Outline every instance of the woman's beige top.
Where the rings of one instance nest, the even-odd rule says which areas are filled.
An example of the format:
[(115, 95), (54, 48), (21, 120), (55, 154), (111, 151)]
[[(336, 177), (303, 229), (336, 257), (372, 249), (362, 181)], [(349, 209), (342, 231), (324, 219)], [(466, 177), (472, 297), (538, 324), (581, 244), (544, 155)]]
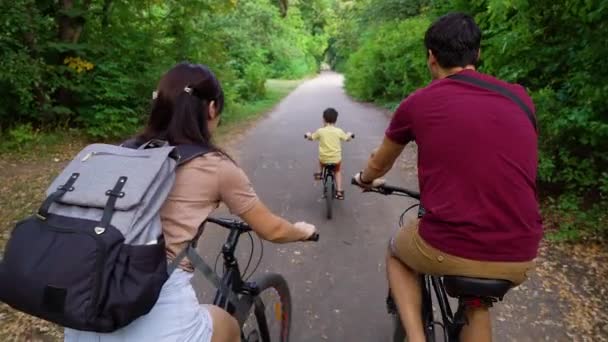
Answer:
[[(197, 158), (177, 168), (175, 184), (161, 211), (161, 217), (168, 258), (171, 260), (186, 247), (188, 242), (194, 238), (201, 223), (223, 202), (233, 215), (240, 215), (248, 211), (254, 206), (258, 199), (248, 178), (242, 170), (226, 157), (218, 153), (211, 153)], [(180, 263), (180, 268), (189, 271), (193, 271), (193, 267), (186, 259)]]

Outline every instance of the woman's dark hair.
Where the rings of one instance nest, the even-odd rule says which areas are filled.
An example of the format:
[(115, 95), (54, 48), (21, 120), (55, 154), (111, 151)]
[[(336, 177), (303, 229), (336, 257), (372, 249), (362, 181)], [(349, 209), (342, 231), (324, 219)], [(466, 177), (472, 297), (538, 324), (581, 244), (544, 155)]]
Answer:
[(472, 17), (466, 14), (460, 13), (451, 13), (441, 17), (430, 26), (425, 35), (425, 45), (426, 49), (432, 51), (440, 66), (444, 68), (463, 67), (470, 65), (475, 65), (478, 61), (481, 38), (482, 34), (479, 28)]
[(334, 108), (328, 108), (324, 110), (323, 114), (323, 118), (326, 123), (334, 124), (337, 121), (338, 113)]
[(214, 100), (218, 116), (222, 112), (224, 105), (224, 95), (219, 81), (208, 67), (198, 64), (192, 64), (183, 62), (177, 65), (163, 75), (158, 84), (147, 124), (143, 131), (136, 139), (138, 143), (144, 143), (153, 139), (167, 140), (171, 145), (190, 144), (201, 145), (210, 147), (214, 150), (220, 151), (211, 144), (211, 135), (207, 124), (209, 103)]

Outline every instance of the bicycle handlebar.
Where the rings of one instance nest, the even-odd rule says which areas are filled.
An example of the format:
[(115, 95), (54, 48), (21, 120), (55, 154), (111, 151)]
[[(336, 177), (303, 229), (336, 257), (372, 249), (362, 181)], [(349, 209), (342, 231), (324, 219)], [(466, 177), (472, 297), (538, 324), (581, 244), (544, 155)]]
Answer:
[[(242, 233), (249, 232), (253, 229), (246, 223), (239, 220), (233, 219), (218, 218), (208, 217), (206, 221), (221, 226), (230, 230), (236, 230)], [(315, 242), (319, 240), (319, 234), (316, 232), (305, 241), (313, 241)]]
[[(355, 139), (355, 135), (353, 132), (351, 135), (351, 139)], [(308, 140), (309, 138), (307, 134), (304, 134), (304, 138)]]
[(208, 217), (206, 221), (221, 226), (230, 230), (236, 230), (242, 232), (247, 232), (252, 231), (252, 228), (247, 224), (241, 221), (233, 219), (220, 218), (216, 218)]
[[(385, 184), (378, 187), (368, 189), (364, 189), (364, 192), (372, 192), (379, 193), (383, 195), (401, 194), (416, 199), (420, 200), (420, 193), (418, 192), (402, 188), (388, 185)], [(351, 184), (361, 187), (358, 183), (354, 177), (351, 180)]]

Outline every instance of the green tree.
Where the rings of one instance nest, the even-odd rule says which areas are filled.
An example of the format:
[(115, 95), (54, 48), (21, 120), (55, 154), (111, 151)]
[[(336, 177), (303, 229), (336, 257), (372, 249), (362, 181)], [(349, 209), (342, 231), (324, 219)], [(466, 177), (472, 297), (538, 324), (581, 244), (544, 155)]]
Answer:
[(131, 133), (140, 124), (156, 82), (162, 72), (177, 62), (186, 60), (208, 64), (224, 83), (229, 104), (255, 100), (264, 96), (267, 77), (297, 78), (317, 71), (325, 50), (327, 37), (323, 33), (325, 0), (305, 1), (291, 1), (287, 12), (287, 1), (267, 0), (193, 0), (189, 1), (167, 0), (118, 1), (114, 0), (63, 0), (59, 1), (17, 0), (0, 4), (0, 25), (3, 33), (0, 38), (0, 90), (6, 95), (0, 101), (0, 133), (21, 124), (34, 128), (64, 126), (82, 128), (93, 137), (116, 138)]
[(608, 0), (563, 0), (558, 2), (546, 0), (431, 0), (427, 1), (403, 0), (336, 1), (335, 25), (328, 25), (332, 35), (329, 57), (333, 65), (340, 67), (346, 65), (346, 86), (350, 94), (358, 98), (394, 104), (413, 90), (426, 84), (425, 70), (422, 40), (425, 25), (413, 27), (412, 15), (422, 20), (427, 17), (433, 18), (451, 11), (464, 11), (474, 16), (483, 32), (480, 70), (506, 80), (519, 83), (526, 87), (535, 100), (540, 130), (539, 144), (540, 152), (539, 178), (543, 195), (549, 205), (545, 209), (559, 212), (560, 223), (568, 238), (582, 235), (607, 235), (608, 189), (608, 101), (605, 95), (608, 91), (608, 66), (603, 60), (608, 53), (608, 44), (605, 38), (608, 33)]

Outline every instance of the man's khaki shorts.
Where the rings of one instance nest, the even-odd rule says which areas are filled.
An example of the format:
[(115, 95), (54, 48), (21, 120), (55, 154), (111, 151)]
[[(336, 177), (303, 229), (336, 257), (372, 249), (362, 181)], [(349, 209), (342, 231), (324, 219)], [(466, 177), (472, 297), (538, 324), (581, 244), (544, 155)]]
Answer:
[(463, 258), (451, 255), (434, 248), (425, 242), (420, 236), (418, 230), (419, 219), (412, 219), (403, 227), (399, 231), (391, 241), (390, 248), (393, 255), (418, 273), (433, 275), (453, 275), (477, 278), (496, 279), (508, 280), (518, 285), (527, 279), (527, 275), (534, 267), (534, 261), (522, 262), (502, 262), (480, 261)]

